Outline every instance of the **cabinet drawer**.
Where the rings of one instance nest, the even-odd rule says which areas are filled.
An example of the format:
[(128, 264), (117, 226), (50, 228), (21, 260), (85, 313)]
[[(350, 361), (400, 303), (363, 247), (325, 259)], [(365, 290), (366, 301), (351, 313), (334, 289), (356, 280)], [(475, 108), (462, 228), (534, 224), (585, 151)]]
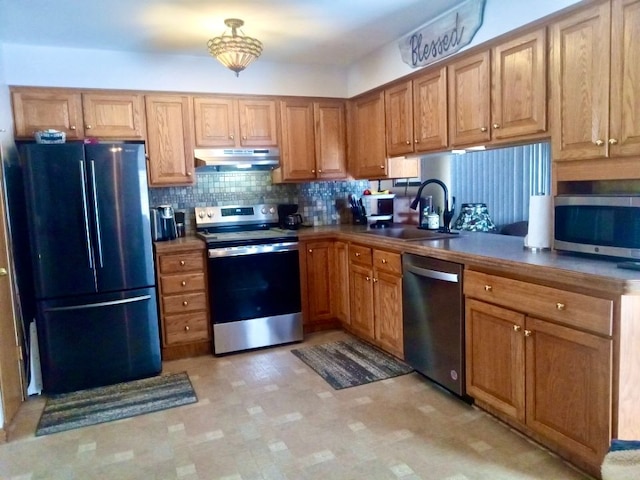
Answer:
[(391, 273), (401, 274), (402, 269), (401, 264), (401, 258), (399, 254), (378, 250), (373, 250), (373, 265), (376, 269), (390, 272)]
[(207, 298), (205, 292), (195, 293), (170, 296), (163, 296), (162, 299), (163, 310), (164, 314), (182, 313), (200, 310), (206, 310), (207, 306)]
[(204, 271), (205, 266), (204, 261), (204, 256), (202, 252), (191, 252), (187, 253), (164, 254), (159, 257), (159, 265), (160, 273), (174, 273), (192, 271)]
[(206, 312), (197, 312), (189, 314), (172, 315), (165, 317), (164, 323), (165, 329), (165, 345), (171, 345), (179, 343), (184, 343), (202, 340), (206, 340), (209, 338), (208, 325), (208, 320)]
[(205, 290), (205, 277), (204, 273), (193, 273), (195, 274), (171, 275), (165, 275), (160, 278), (161, 286), (163, 295), (176, 293), (200, 291)]
[(372, 265), (372, 252), (371, 248), (358, 245), (351, 244), (349, 247), (349, 254), (351, 262), (360, 263), (366, 265)]
[(464, 282), (464, 295), (513, 309), (525, 313), (608, 336), (612, 335), (612, 324), (613, 302), (608, 300), (530, 283), (472, 271), (465, 271)]

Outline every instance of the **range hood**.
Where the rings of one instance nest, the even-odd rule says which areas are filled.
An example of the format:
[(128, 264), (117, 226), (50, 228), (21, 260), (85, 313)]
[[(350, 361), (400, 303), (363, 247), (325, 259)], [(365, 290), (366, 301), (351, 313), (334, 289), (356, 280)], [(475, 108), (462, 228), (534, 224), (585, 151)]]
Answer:
[(269, 148), (231, 148), (209, 149), (194, 149), (194, 155), (196, 162), (196, 167), (201, 167), (218, 171), (227, 171), (231, 170), (235, 171), (252, 170), (270, 170), (279, 166), (280, 150), (274, 146)]

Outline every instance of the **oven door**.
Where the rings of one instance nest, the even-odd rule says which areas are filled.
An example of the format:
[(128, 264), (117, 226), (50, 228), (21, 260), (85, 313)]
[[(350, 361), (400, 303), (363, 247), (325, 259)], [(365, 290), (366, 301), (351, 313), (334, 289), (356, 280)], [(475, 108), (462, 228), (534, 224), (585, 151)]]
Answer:
[(210, 306), (214, 333), (214, 352), (217, 354), (302, 340), (302, 325), (298, 242), (285, 242), (276, 244), (220, 248), (210, 248), (208, 266)]

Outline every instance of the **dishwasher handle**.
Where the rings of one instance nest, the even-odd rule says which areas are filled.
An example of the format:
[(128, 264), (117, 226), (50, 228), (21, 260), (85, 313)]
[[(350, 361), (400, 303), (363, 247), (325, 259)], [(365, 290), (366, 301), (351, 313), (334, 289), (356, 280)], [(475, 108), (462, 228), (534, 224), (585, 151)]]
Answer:
[(405, 265), (406, 270), (416, 275), (444, 281), (454, 283), (459, 283), (459, 275), (457, 274), (449, 273), (428, 269), (421, 268), (413, 265)]

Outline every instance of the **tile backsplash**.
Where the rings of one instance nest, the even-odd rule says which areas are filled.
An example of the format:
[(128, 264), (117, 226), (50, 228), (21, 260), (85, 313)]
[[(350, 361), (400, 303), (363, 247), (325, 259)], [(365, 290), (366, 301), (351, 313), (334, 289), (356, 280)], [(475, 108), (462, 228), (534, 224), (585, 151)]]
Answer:
[(170, 204), (176, 210), (185, 212), (187, 232), (195, 230), (194, 207), (213, 205), (248, 205), (260, 203), (297, 203), (305, 222), (314, 225), (327, 225), (351, 222), (351, 214), (348, 205), (348, 194), (355, 194), (359, 196), (368, 188), (369, 182), (365, 180), (339, 181), (323, 181), (295, 184), (272, 184), (271, 173), (267, 171), (237, 172), (203, 172), (196, 172), (196, 182), (193, 186), (181, 187), (149, 188), (149, 201), (151, 206)]

